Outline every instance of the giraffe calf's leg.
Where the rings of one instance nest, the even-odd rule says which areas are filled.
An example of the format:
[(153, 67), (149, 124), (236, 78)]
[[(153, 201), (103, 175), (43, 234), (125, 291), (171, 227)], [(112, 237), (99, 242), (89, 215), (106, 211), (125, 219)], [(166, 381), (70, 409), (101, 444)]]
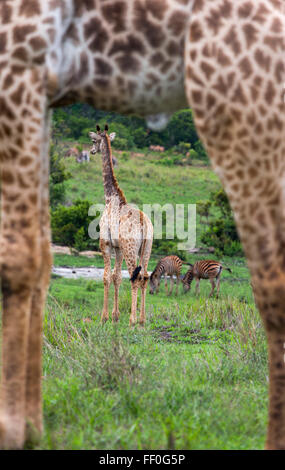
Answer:
[[(25, 249), (17, 250), (15, 245), (10, 243), (8, 238), (2, 237), (1, 244), (1, 268), (3, 303), (2, 324), (2, 357), (0, 423), (0, 448), (21, 448), (25, 442), (26, 420), (26, 388), (30, 318), (32, 302), (32, 294), (36, 286), (39, 269), (40, 253), (36, 247), (37, 243), (36, 237), (30, 240), (30, 246)], [(37, 331), (38, 335), (42, 331)]]
[(122, 279), (122, 276), (121, 271), (123, 259), (123, 255), (122, 251), (116, 248), (115, 251), (116, 255), (116, 259), (115, 266), (113, 274), (114, 290), (115, 290), (114, 299), (114, 307), (112, 313), (112, 321), (114, 322), (118, 321), (120, 313), (119, 310), (119, 290)]
[(139, 323), (144, 326), (146, 318), (145, 311), (145, 303), (147, 287), (148, 279), (148, 275), (147, 273), (143, 275), (142, 274), (141, 285), (141, 301), (140, 316)]
[(100, 248), (103, 255), (104, 263), (104, 272), (103, 276), (104, 290), (104, 299), (103, 310), (101, 316), (101, 322), (104, 323), (108, 320), (109, 316), (108, 306), (109, 298), (109, 291), (110, 285), (112, 281), (111, 264), (111, 248), (109, 242), (105, 242), (104, 240), (100, 239)]

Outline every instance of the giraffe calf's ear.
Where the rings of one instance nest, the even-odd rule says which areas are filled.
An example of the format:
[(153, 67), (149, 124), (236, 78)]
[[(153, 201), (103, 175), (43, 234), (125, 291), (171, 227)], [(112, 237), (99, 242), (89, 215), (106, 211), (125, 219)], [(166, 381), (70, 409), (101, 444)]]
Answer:
[(109, 134), (110, 141), (114, 140), (116, 136), (116, 133), (114, 132)]
[(100, 126), (98, 125), (96, 125), (96, 128), (99, 133), (100, 130)]
[(105, 124), (105, 131), (108, 131), (109, 127), (108, 128), (108, 124)]

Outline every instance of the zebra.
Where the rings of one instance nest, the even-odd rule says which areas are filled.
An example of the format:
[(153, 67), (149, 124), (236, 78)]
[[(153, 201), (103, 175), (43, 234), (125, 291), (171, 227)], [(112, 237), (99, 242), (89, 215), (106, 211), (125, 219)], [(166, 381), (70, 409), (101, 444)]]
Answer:
[[(194, 263), (190, 268), (182, 279), (183, 287), (185, 293), (190, 290), (192, 281), (195, 277), (196, 281), (196, 295), (200, 293), (199, 285), (200, 279), (209, 279), (211, 283), (212, 287), (209, 297), (212, 297), (215, 287), (217, 288), (217, 298), (219, 294), (220, 282), (220, 277), (223, 267), (223, 265), (219, 262), (214, 260), (202, 260)], [(230, 268), (224, 267), (227, 270), (231, 273), (232, 272)]]
[(158, 262), (154, 270), (150, 276), (150, 289), (149, 293), (152, 294), (159, 292), (160, 283), (162, 275), (164, 275), (165, 283), (165, 289), (168, 296), (168, 290), (167, 275), (171, 276), (170, 277), (170, 290), (169, 295), (171, 295), (173, 288), (174, 282), (173, 275), (176, 274), (176, 295), (178, 295), (178, 290), (180, 278), (180, 274), (181, 270), (183, 264), (189, 264), (191, 263), (186, 263), (181, 260), (178, 256), (174, 255), (170, 255), (163, 258)]

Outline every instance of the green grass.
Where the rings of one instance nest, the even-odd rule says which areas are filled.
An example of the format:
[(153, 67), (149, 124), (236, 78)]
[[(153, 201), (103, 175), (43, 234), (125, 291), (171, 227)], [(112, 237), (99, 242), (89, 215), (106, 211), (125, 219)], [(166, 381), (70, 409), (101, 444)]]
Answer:
[[(201, 295), (196, 299), (193, 287), (191, 293), (178, 295), (166, 296), (162, 285), (160, 295), (147, 296), (147, 323), (145, 327), (130, 328), (128, 324), (131, 301), (129, 280), (123, 281), (120, 292), (120, 320), (116, 326), (109, 321), (101, 327), (100, 318), (103, 301), (103, 282), (53, 278), (50, 288), (44, 326), (44, 402), (45, 434), (38, 448), (47, 449), (263, 449), (267, 416), (267, 364), (266, 343), (261, 321), (254, 304), (245, 262), (241, 259), (233, 263), (226, 259), (234, 274), (223, 272), (220, 299), (207, 299), (211, 284), (207, 281), (200, 281)], [(112, 310), (113, 287), (110, 294), (110, 314)]]
[[(141, 208), (143, 204), (151, 204), (156, 203), (162, 206), (166, 204), (193, 204), (200, 200), (209, 199), (210, 193), (217, 190), (222, 186), (210, 166), (165, 166), (157, 164), (152, 154), (141, 154), (125, 152), (129, 157), (126, 161), (118, 152), (114, 151), (114, 155), (118, 158), (119, 166), (114, 170), (121, 188), (124, 192), (128, 202), (136, 204)], [(104, 194), (103, 189), (101, 155), (91, 156), (90, 164), (81, 166), (72, 159), (65, 159), (66, 167), (72, 177), (65, 184), (66, 188), (67, 202), (71, 203), (78, 199), (87, 199), (93, 204), (104, 204)], [(199, 242), (203, 227), (197, 217), (197, 239)]]

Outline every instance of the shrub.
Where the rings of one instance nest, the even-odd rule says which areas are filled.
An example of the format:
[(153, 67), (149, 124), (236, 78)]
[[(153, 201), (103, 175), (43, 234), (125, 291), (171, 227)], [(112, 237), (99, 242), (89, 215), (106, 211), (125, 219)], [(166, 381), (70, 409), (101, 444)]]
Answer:
[[(53, 242), (62, 245), (73, 247), (79, 251), (86, 249), (98, 249), (99, 245), (98, 240), (94, 240), (89, 237), (88, 228), (94, 217), (88, 216), (88, 212), (91, 205), (87, 200), (78, 200), (70, 207), (58, 206), (51, 214), (51, 218), (52, 236)], [(98, 212), (95, 217), (99, 216)]]
[(200, 212), (197, 212), (201, 215), (210, 215), (210, 207), (218, 210), (220, 215), (212, 217), (212, 218), (206, 231), (201, 235), (201, 241), (207, 245), (215, 247), (218, 254), (225, 254), (230, 256), (235, 255), (242, 255), (243, 253), (242, 248), (237, 231), (231, 208), (227, 197), (225, 191), (222, 189), (212, 195), (212, 201), (206, 201), (203, 203), (199, 202), (200, 208)]
[(66, 171), (63, 159), (61, 157), (57, 151), (55, 145), (52, 143), (50, 147), (50, 174), (49, 178), (50, 200), (51, 206), (54, 207), (65, 202), (65, 189), (64, 182), (71, 177), (67, 171)]

